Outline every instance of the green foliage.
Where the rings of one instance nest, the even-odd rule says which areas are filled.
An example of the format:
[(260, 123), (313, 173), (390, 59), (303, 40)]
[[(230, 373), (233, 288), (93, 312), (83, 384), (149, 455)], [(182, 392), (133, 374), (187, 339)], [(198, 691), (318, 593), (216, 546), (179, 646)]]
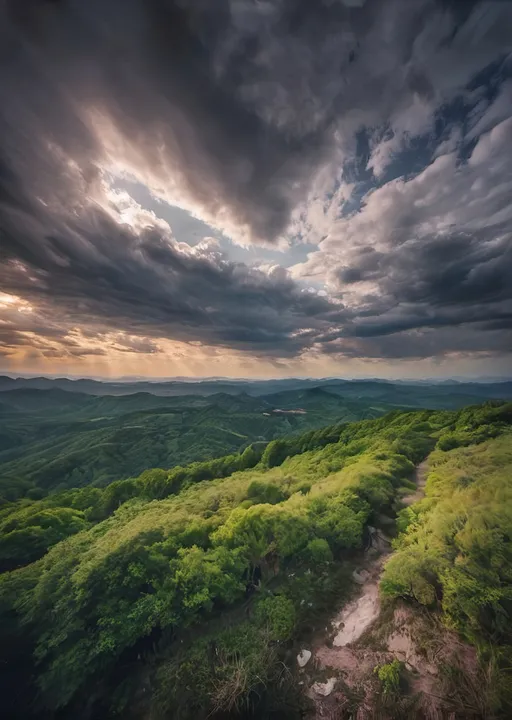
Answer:
[(478, 408), (470, 408), (464, 409), (458, 414), (454, 423), (441, 433), (436, 448), (445, 452), (461, 447), (477, 444), (498, 436), (511, 421), (511, 415), (510, 404), (505, 405), (490, 401)]
[(266, 483), (259, 480), (255, 480), (248, 486), (247, 497), (256, 504), (262, 503), (275, 504), (279, 503), (286, 499), (286, 494), (276, 485), (272, 483)]
[(223, 525), (212, 535), (214, 544), (222, 544), (232, 550), (237, 550), (245, 559), (249, 567), (260, 567), (263, 575), (276, 574), (279, 558), (286, 559), (299, 552), (308, 542), (310, 529), (307, 519), (298, 509), (281, 505), (275, 506), (261, 504), (245, 509), (239, 508), (233, 511)]
[[(153, 467), (170, 468), (242, 452), (238, 469), (252, 468), (259, 462), (265, 445), (276, 438), (337, 422), (378, 416), (388, 408), (385, 404), (374, 410), (371, 402), (324, 393), (318, 397), (316, 392), (272, 395), (259, 398), (246, 394), (230, 395), (219, 393), (207, 397), (195, 396), (160, 397), (147, 392), (117, 397), (107, 396), (99, 397), (56, 389), (44, 390), (21, 389), (1, 393), (0, 410), (0, 497), (10, 502), (24, 496), (35, 500), (49, 493), (93, 484), (101, 488), (113, 481), (136, 476)], [(299, 404), (307, 410), (305, 414), (281, 414), (272, 412), (276, 402), (292, 408)], [(158, 490), (154, 477), (151, 497), (161, 498), (177, 490), (166, 483), (164, 493)], [(277, 466), (281, 460), (278, 456), (273, 462)]]
[(328, 543), (325, 539), (316, 537), (308, 542), (304, 550), (302, 555), (305, 561), (308, 565), (315, 566), (332, 562), (333, 556)]
[(255, 612), (256, 621), (266, 628), (269, 634), (270, 639), (278, 641), (284, 641), (289, 639), (294, 629), (296, 622), (296, 615), (293, 602), (288, 598), (283, 595), (276, 595), (274, 596), (269, 596), (258, 601)]
[(440, 438), (437, 444), (437, 448), (443, 451), (448, 451), (457, 447), (460, 445), (460, 441), (458, 437), (453, 433), (447, 432)]
[(423, 548), (414, 546), (405, 548), (402, 552), (393, 555), (385, 566), (385, 573), (381, 582), (381, 590), (385, 595), (396, 596), (412, 599), (426, 606), (433, 606), (436, 600), (437, 572), (442, 565), (442, 559)]
[[(1, 541), (8, 561), (27, 566), (0, 576), (0, 627), (9, 627), (25, 652), (24, 667), (32, 668), (40, 700), (51, 712), (71, 713), (77, 707), (136, 701), (131, 693), (147, 681), (149, 703), (174, 717), (204, 717), (213, 712), (245, 711), (262, 694), (280, 656), (276, 649), (296, 632), (308, 613), (339, 603), (339, 587), (335, 585), (340, 560), (361, 544), (365, 526), (382, 512), (392, 511), (405, 477), (447, 428), (471, 425), (481, 436), (485, 422), (503, 435), (473, 447), (431, 454), (427, 497), (409, 519), (396, 558), (387, 565), (382, 590), (427, 604), (441, 603), (454, 626), (489, 628), (498, 638), (507, 635), (511, 560), (509, 547), (511, 502), (509, 480), (510, 436), (507, 432), (507, 405), (459, 412), (394, 412), (386, 417), (314, 431), (276, 443), (269, 453), (245, 452), (170, 469), (145, 470), (138, 478), (118, 481), (104, 488), (88, 487), (6, 505), (0, 509)], [(17, 542), (9, 534), (27, 531), (29, 540)], [(5, 663), (13, 661), (14, 639), (5, 652)], [(113, 689), (122, 675), (124, 692)], [(460, 474), (448, 481), (459, 464)]]
[(243, 452), (241, 455), (239, 468), (242, 470), (248, 469), (256, 466), (261, 459), (262, 455), (262, 450), (261, 445), (259, 448), (254, 445), (249, 445)]
[(254, 703), (265, 691), (267, 683), (279, 673), (276, 654), (266, 630), (258, 624), (246, 622), (233, 627), (199, 637), (189, 646), (161, 664), (158, 670), (152, 704), (154, 713), (157, 718), (171, 717), (179, 719), (184, 718), (205, 717), (205, 708), (209, 708), (211, 714), (221, 711), (225, 713), (239, 713), (243, 716), (249, 715)]
[[(456, 415), (447, 432), (441, 431), (436, 450), (430, 456), (425, 499), (402, 512), (399, 525), (402, 532), (397, 543), (397, 551), (386, 565), (381, 583), (381, 590), (385, 595), (409, 598), (427, 606), (440, 608), (447, 624), (478, 645), (483, 654), (498, 654), (505, 664), (497, 673), (505, 673), (510, 684), (510, 662), (504, 659), (512, 655), (512, 552), (510, 541), (512, 534), (512, 434), (510, 430), (511, 406), (488, 404), (482, 407), (465, 409)], [(512, 699), (500, 690), (499, 695), (510, 712)]]
[(361, 513), (356, 513), (343, 502), (343, 496), (332, 496), (328, 498), (314, 498), (309, 507), (309, 514), (314, 530), (315, 536), (324, 539), (334, 549), (339, 550), (345, 548), (358, 547), (361, 542), (365, 516)]
[(286, 459), (289, 448), (289, 444), (284, 440), (276, 440), (269, 443), (265, 449), (262, 458), (262, 464), (266, 467), (271, 468), (282, 464), (282, 462)]
[(36, 560), (44, 555), (49, 548), (61, 540), (86, 528), (88, 524), (82, 511), (69, 508), (45, 508), (30, 504), (23, 507), (17, 508), (0, 518), (0, 571), (11, 570)]
[(374, 667), (374, 671), (377, 675), (382, 685), (382, 690), (384, 694), (393, 694), (399, 691), (400, 677), (402, 669), (402, 663), (396, 659), (389, 663)]
[[(429, 605), (442, 598), (442, 607), (449, 622), (472, 639), (482, 635), (494, 641), (510, 642), (510, 602), (512, 598), (512, 556), (508, 539), (512, 533), (512, 445), (510, 432), (505, 432), (500, 437), (449, 451), (438, 449), (430, 457), (430, 474), (427, 482), (426, 499), (408, 511), (409, 522), (403, 524), (404, 532), (400, 539), (398, 551), (386, 566), (381, 587), (386, 594), (412, 597), (423, 604)], [(487, 434), (483, 426), (477, 435)]]

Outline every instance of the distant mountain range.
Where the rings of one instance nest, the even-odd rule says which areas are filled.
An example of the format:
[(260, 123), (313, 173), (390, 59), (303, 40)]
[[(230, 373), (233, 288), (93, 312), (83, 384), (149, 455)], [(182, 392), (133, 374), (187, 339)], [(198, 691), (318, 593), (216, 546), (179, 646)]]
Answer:
[(428, 387), (434, 395), (436, 391), (469, 395), (473, 397), (490, 398), (510, 397), (512, 393), (512, 380), (505, 379), (494, 382), (489, 378), (484, 378), (480, 381), (446, 380), (436, 381), (425, 380), (411, 381), (395, 381), (379, 379), (369, 379), (347, 380), (337, 378), (315, 379), (292, 378), (261, 380), (234, 380), (223, 378), (210, 378), (203, 380), (191, 380), (175, 379), (167, 381), (151, 381), (147, 380), (129, 381), (103, 381), (85, 378), (79, 379), (39, 377), (23, 378), (14, 378), (4, 375), (0, 379), (0, 392), (22, 388), (45, 390), (54, 389), (97, 395), (129, 395), (137, 393), (148, 393), (159, 396), (167, 397), (189, 395), (210, 395), (220, 393), (235, 395), (243, 393), (256, 397), (286, 390), (296, 390), (321, 387), (330, 389), (339, 394), (347, 394), (353, 397), (359, 395), (368, 396), (369, 391), (380, 393), (386, 389), (407, 388), (411, 389)]

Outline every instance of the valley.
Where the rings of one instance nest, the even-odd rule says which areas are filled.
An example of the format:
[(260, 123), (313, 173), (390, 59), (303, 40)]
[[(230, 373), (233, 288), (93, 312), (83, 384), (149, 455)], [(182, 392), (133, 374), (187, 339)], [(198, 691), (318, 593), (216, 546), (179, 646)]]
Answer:
[(396, 408), (454, 409), (486, 399), (512, 399), (512, 383), (456, 383), (436, 385), (396, 383), (377, 381), (304, 380), (171, 382), (167, 383), (105, 383), (89, 380), (12, 379), (0, 376), (0, 498), (12, 500), (23, 495), (41, 497), (49, 492), (90, 485), (103, 487), (113, 481), (137, 476), (145, 470), (156, 467), (169, 468), (242, 451), (252, 443), (267, 443), (273, 439), (333, 424), (374, 418)]

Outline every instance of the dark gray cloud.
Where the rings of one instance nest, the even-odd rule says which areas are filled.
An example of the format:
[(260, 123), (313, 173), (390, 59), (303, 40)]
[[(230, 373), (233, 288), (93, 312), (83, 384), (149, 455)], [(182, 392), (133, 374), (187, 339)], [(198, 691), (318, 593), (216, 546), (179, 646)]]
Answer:
[(345, 302), (345, 321), (341, 328), (331, 330), (320, 340), (328, 352), (337, 352), (343, 343), (350, 352), (395, 357), (416, 353), (420, 356), (443, 354), (451, 351), (468, 352), (491, 351), (504, 353), (512, 351), (512, 287), (509, 280), (512, 269), (512, 212), (509, 199), (512, 188), (512, 116), (503, 121), (490, 107), (488, 115), (495, 118), (493, 129), (480, 137), (467, 160), (460, 161), (454, 151), (439, 157), (414, 178), (391, 181), (367, 195), (360, 210), (331, 224), (330, 233), (298, 271), (301, 276), (329, 276), (332, 290)]
[[(509, 231), (503, 226), (500, 238), (499, 228), (493, 227), (486, 230), (475, 231), (470, 234), (457, 233), (423, 237), (416, 243), (399, 247), (387, 253), (367, 252), (354, 256), (352, 265), (338, 270), (340, 287), (368, 280), (379, 283), (378, 307), (371, 313), (378, 318), (373, 326), (370, 321), (359, 326), (360, 334), (388, 334), (403, 328), (410, 323), (410, 327), (421, 327), (423, 322), (434, 325), (458, 324), (457, 317), (462, 322), (501, 320), (508, 316), (512, 327), (512, 287), (509, 281), (512, 264), (512, 245)], [(389, 308), (405, 307), (414, 308), (418, 311), (416, 318), (402, 317), (391, 322), (381, 321), (386, 304)]]
[(420, 241), (386, 252), (364, 252), (353, 257), (353, 265), (335, 272), (341, 289), (361, 283), (370, 282), (378, 287), (378, 293), (363, 297), (355, 310), (346, 309), (343, 326), (317, 338), (327, 352), (338, 352), (343, 345), (347, 354), (381, 357), (435, 356), (449, 352), (480, 352), (508, 353), (512, 351), (512, 287), (510, 281), (512, 266), (512, 245), (510, 229), (491, 227), (468, 235), (457, 233), (423, 237)]
[[(202, 0), (64, 0), (54, 3), (8, 0), (3, 3), (1, 37), (5, 59), (2, 77), (3, 137), (17, 143), (24, 153), (16, 155), (17, 169), (32, 181), (30, 189), (43, 198), (49, 190), (62, 199), (71, 191), (66, 181), (68, 159), (78, 162), (82, 177), (81, 193), (95, 179), (96, 165), (104, 160), (105, 146), (100, 117), (115, 127), (127, 157), (167, 181), (170, 169), (190, 196), (215, 215), (227, 207), (238, 224), (248, 226), (253, 237), (271, 241), (285, 229), (295, 204), (305, 196), (315, 168), (324, 162), (343, 129), (384, 122), (393, 117), (402, 130), (405, 116), (414, 96), (430, 101), (462, 86), (478, 68), (510, 47), (506, 7), (478, 17), (460, 36), (456, 33), (462, 18), (446, 15), (445, 4), (427, 0), (369, 0), (360, 7), (349, 7), (340, 2), (299, 0), (219, 0), (213, 3)], [(448, 78), (440, 59), (452, 63)]]
[[(37, 328), (13, 319), (0, 341), (7, 349), (28, 336), (50, 339), (52, 332), (71, 353), (86, 352), (68, 330), (78, 327), (120, 332), (116, 347), (127, 352), (155, 353), (161, 337), (219, 345), (269, 356), (293, 356), (312, 346), (326, 352), (396, 357), (402, 342), (403, 357), (433, 355), (455, 349), (505, 351), (510, 310), (510, 177), (507, 153), (509, 95), (486, 99), (475, 121), (467, 162), (440, 163), (419, 182), (391, 183), (367, 195), (353, 218), (342, 219), (334, 212), (317, 251), (296, 275), (327, 279), (331, 297), (315, 294), (280, 268), (266, 271), (230, 261), (208, 242), (191, 249), (176, 242), (165, 225), (147, 214), (132, 227), (122, 223), (103, 177), (117, 165), (201, 210), (205, 219), (255, 241), (276, 242), (285, 233), (325, 168), (332, 179), (357, 149), (357, 132), (364, 128), (372, 139), (367, 170), (377, 182), (395, 155), (439, 121), (438, 109), (468, 91), (470, 78), (511, 51), (512, 7), (505, 3), (405, 0), (355, 2), (296, 0), (63, 0), (53, 2), (5, 0), (0, 7), (0, 287), (38, 307)], [(323, 188), (322, 203), (334, 196), (336, 187)]]
[[(90, 207), (82, 216), (72, 213), (59, 224), (47, 229), (38, 242), (25, 246), (27, 235), (19, 233), (20, 215), (16, 215), (16, 225), (6, 225), (3, 248), (2, 285), (5, 291), (26, 299), (39, 308), (47, 308), (47, 316), (59, 319), (58, 327), (79, 327), (85, 322), (118, 328), (130, 333), (188, 341), (194, 340), (267, 354), (291, 355), (301, 351), (318, 330), (340, 313), (328, 300), (301, 288), (280, 267), (267, 272), (230, 262), (212, 245), (205, 243), (193, 249), (177, 243), (160, 229), (148, 227), (136, 234), (130, 226), (117, 224), (103, 209)], [(29, 325), (30, 332), (47, 335), (60, 332)], [(31, 220), (44, 222), (38, 214), (25, 219), (27, 229)]]
[[(332, 135), (334, 97), (329, 102), (323, 70), (327, 71), (333, 54), (324, 52), (327, 23), (336, 22), (329, 34), (335, 40), (347, 19), (347, 9), (319, 4), (315, 13), (310, 3), (202, 2), (166, 2), (162, 0), (93, 0), (87, 3), (70, 0), (57, 3), (3, 3), (2, 44), (10, 50), (3, 96), (9, 128), (18, 144), (37, 141), (35, 156), (22, 159), (31, 165), (31, 181), (44, 196), (42, 184), (52, 177), (52, 191), (69, 191), (52, 172), (61, 171), (68, 157), (79, 163), (85, 183), (103, 157), (101, 130), (92, 126), (91, 111), (113, 123), (120, 138), (133, 149), (125, 148), (128, 157), (165, 179), (170, 167), (184, 190), (214, 214), (227, 205), (239, 225), (248, 225), (254, 237), (272, 241), (286, 226), (292, 206), (305, 191), (312, 166), (319, 163)], [(267, 54), (280, 48), (277, 58)]]
[[(490, 363), (497, 358), (506, 358), (510, 353), (512, 335), (508, 329), (508, 336), (500, 330), (485, 332), (471, 325), (465, 324), (461, 326), (440, 327), (438, 326), (426, 327), (422, 330), (401, 331), (397, 328), (393, 334), (361, 338), (344, 338), (337, 346), (335, 341), (326, 348), (330, 354), (339, 352), (346, 357), (357, 358), (386, 359), (391, 361), (412, 360), (423, 358), (439, 359), (445, 357), (472, 357), (487, 358)], [(502, 366), (508, 369), (507, 363)]]

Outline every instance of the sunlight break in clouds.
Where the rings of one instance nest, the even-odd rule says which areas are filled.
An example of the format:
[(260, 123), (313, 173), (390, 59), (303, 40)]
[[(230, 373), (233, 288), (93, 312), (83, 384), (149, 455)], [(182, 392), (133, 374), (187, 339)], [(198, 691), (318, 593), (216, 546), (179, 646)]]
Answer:
[[(402, 0), (355, 2), (265, 2), (222, 0), (218, 3), (102, 0), (17, 3), (7, 0), (0, 9), (0, 38), (8, 59), (0, 68), (0, 157), (1, 297), (14, 299), (0, 303), (0, 353), (4, 369), (35, 372), (57, 368), (63, 373), (172, 375), (413, 374), (502, 373), (510, 362), (512, 317), (510, 192), (512, 183), (511, 4), (482, 1)], [(140, 187), (142, 200), (131, 196)]]

